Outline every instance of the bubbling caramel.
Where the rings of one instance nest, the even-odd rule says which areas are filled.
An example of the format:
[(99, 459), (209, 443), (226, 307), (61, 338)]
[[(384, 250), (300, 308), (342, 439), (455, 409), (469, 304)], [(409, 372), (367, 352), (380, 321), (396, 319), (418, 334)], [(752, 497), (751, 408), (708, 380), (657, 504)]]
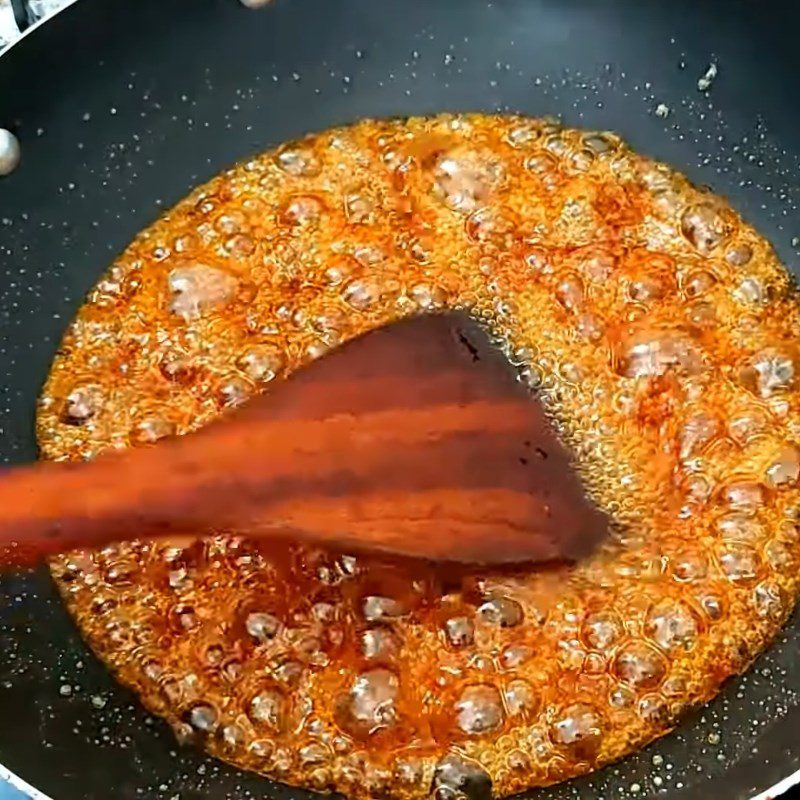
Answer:
[(798, 596), (800, 432), (798, 297), (768, 244), (720, 198), (696, 188), (667, 166), (634, 154), (613, 134), (565, 130), (548, 120), (475, 115), (362, 122), (285, 145), (213, 178), (137, 237), (96, 286), (65, 336), (42, 397), (37, 430), (45, 458), (78, 459), (192, 430), (351, 337), (409, 315), (450, 308), (465, 309), (492, 329), (521, 376), (543, 400), (594, 498), (615, 522), (615, 538), (582, 564), (549, 570), (443, 575), (428, 567), (293, 548), (284, 551), (240, 537), (147, 541), (64, 555), (52, 563), (56, 580), (88, 643), (150, 711), (167, 719), (182, 741), (192, 741), (228, 762), (290, 784), (360, 796), (488, 798), (561, 781), (619, 758), (668, 731), (687, 708), (710, 699), (728, 676), (744, 670), (780, 627)]

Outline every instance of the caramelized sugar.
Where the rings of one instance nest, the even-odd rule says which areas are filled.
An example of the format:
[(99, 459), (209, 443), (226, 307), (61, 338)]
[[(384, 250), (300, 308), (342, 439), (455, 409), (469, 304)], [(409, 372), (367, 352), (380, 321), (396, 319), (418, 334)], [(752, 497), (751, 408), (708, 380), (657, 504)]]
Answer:
[(478, 799), (560, 781), (624, 755), (667, 731), (685, 709), (713, 696), (725, 678), (744, 669), (781, 626), (798, 593), (798, 302), (788, 277), (767, 243), (720, 198), (696, 189), (670, 168), (637, 155), (613, 135), (560, 129), (550, 121), (488, 116), (441, 117), (403, 121), (368, 121), (297, 141), (236, 167), (199, 188), (134, 241), (95, 288), (65, 337), (43, 395), (37, 429), (46, 458), (79, 459), (194, 429), (343, 341), (382, 323), (442, 308), (463, 308), (491, 326), (522, 376), (542, 397), (565, 440), (575, 451), (584, 482), (618, 526), (615, 539), (584, 564), (552, 571), (443, 576), (429, 569), (295, 548), (281, 553), (233, 536), (156, 543), (144, 541), (61, 557), (52, 566), (65, 600), (91, 646), (149, 709), (169, 720), (181, 740), (193, 741), (227, 761), (289, 783), (356, 796), (464, 796)]

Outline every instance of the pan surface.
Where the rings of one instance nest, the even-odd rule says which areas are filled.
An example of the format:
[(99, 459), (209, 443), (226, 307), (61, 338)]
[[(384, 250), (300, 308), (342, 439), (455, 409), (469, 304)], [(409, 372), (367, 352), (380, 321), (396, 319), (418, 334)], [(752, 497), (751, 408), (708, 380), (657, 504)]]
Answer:
[[(660, 158), (724, 195), (773, 242), (788, 267), (800, 271), (800, 220), (797, 215), (800, 120), (792, 79), (800, 66), (796, 36), (800, 9), (741, 1), (681, 0), (659, 4), (627, 0), (280, 0), (256, 12), (226, 0), (81, 0), (26, 37), (0, 59), (0, 125), (14, 129), (22, 142), (23, 164), (0, 185), (0, 455), (8, 463), (34, 459), (33, 415), (35, 399), (63, 329), (97, 276), (135, 233), (195, 185), (235, 161), (290, 137), (364, 117), (475, 110), (561, 115), (568, 125), (617, 130), (639, 151)], [(190, 750), (179, 752), (164, 724), (147, 716), (84, 647), (55, 594), (47, 573), (0, 577), (0, 762), (49, 795), (62, 800), (236, 797), (302, 798), (309, 795), (231, 769)], [(796, 615), (770, 653), (670, 736), (621, 763), (574, 782), (531, 794), (531, 798), (749, 798), (765, 793), (800, 767), (796, 730), (800, 722), (800, 620)], [(705, 92), (696, 83), (713, 63), (719, 72)]]

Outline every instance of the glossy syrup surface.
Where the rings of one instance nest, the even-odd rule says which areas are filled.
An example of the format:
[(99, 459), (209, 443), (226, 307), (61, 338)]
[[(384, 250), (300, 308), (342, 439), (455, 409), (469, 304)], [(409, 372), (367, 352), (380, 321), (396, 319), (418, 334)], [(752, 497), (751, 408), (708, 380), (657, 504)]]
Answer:
[(423, 567), (294, 548), (286, 552), (231, 536), (139, 543), (67, 555), (53, 562), (54, 575), (87, 640), (115, 674), (178, 733), (227, 761), (289, 783), (354, 796), (485, 798), (560, 781), (621, 757), (669, 730), (685, 710), (712, 697), (726, 677), (744, 669), (780, 627), (797, 597), (800, 409), (797, 295), (768, 244), (721, 199), (695, 188), (671, 169), (635, 154), (612, 134), (564, 130), (548, 120), (474, 115), (364, 122), (312, 136), (237, 166), (201, 187), (138, 237), (98, 283), (64, 340), (42, 397), (37, 433), (46, 458), (79, 459), (194, 429), (350, 337), (405, 316), (460, 307), (490, 326), (520, 373), (546, 404), (596, 502), (614, 518), (618, 535), (599, 554), (571, 569), (451, 576)]

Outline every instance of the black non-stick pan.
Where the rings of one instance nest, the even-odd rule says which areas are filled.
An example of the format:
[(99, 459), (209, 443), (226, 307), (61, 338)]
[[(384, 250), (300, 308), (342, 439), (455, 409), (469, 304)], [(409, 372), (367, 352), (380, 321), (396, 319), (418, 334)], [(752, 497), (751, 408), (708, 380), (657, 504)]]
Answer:
[[(791, 269), (798, 270), (800, 129), (797, 77), (800, 73), (800, 4), (760, 0), (277, 0), (255, 12), (232, 0), (80, 0), (28, 34), (0, 58), (0, 126), (14, 130), (21, 143), (22, 163), (0, 186), (0, 455), (6, 463), (34, 459), (33, 404), (63, 329), (96, 277), (134, 234), (192, 187), (238, 159), (299, 134), (367, 116), (419, 114), (448, 110), (513, 110), (535, 115), (561, 115), (569, 125), (617, 130), (641, 151), (665, 160), (724, 195), (770, 239)], [(297, 798), (305, 794), (226, 767), (191, 751), (179, 751), (165, 725), (145, 714), (85, 649), (58, 600), (46, 572), (0, 578), (0, 762), (55, 800)], [(585, 779), (530, 794), (533, 798), (717, 798), (724, 800), (773, 797), (800, 778), (800, 621), (797, 617), (747, 675), (731, 682), (718, 699), (647, 750)], [(704, 92), (697, 83), (713, 63), (718, 73)]]

